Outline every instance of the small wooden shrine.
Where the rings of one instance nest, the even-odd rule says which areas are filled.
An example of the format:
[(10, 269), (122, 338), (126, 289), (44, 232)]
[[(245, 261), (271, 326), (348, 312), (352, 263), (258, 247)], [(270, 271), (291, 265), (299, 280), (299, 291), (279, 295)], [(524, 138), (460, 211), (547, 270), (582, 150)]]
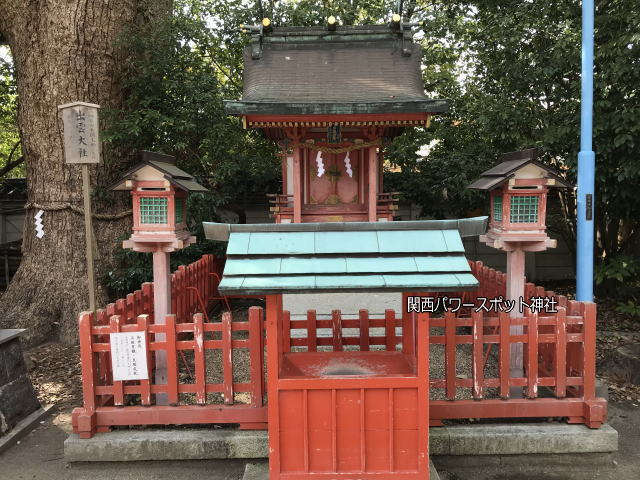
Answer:
[[(465, 256), (461, 235), (478, 234), (485, 230), (486, 218), (436, 221), (292, 224), (237, 225), (204, 223), (205, 233), (208, 239), (228, 242), (226, 263), (219, 291), (224, 295), (265, 295), (266, 301), (269, 443), (269, 479), (367, 479), (372, 478), (429, 479), (428, 438), (429, 408), (429, 328), (427, 314), (403, 314), (401, 349), (374, 350), (368, 347), (320, 352), (317, 348), (293, 351), (284, 339), (289, 337), (289, 324), (285, 320), (281, 294), (308, 292), (349, 292), (369, 295), (375, 292), (458, 291), (477, 288), (478, 283)], [(342, 336), (341, 328), (333, 334)]]
[(397, 17), (390, 25), (338, 26), (334, 20), (325, 26), (273, 28), (266, 18), (261, 26), (245, 27), (251, 35), (251, 42), (244, 51), (244, 89), (241, 101), (225, 101), (226, 112), (240, 117), (245, 128), (257, 129), (266, 137), (278, 142), (281, 148), (282, 168), (282, 194), (272, 195), (272, 210), (277, 223), (364, 221), (392, 221), (397, 199), (393, 193), (384, 193), (382, 171), (384, 145), (408, 127), (428, 127), (431, 115), (447, 110), (447, 100), (432, 100), (425, 97), (421, 69), (420, 46), (413, 43), (411, 25), (402, 24)]

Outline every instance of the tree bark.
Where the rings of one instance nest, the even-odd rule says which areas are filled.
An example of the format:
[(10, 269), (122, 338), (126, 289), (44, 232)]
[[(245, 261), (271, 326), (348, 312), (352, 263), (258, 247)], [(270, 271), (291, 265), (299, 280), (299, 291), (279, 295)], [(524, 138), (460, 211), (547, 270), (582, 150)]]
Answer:
[[(74, 101), (99, 103), (102, 108), (121, 108), (125, 93), (121, 85), (129, 62), (126, 50), (114, 43), (125, 27), (149, 18), (147, 2), (142, 0), (3, 0), (0, 18), (0, 34), (7, 39), (15, 62), (18, 92), (18, 122), (26, 165), (29, 202), (44, 206), (44, 238), (35, 237), (34, 216), (38, 209), (27, 208), (24, 230), (22, 263), (5, 294), (0, 299), (0, 327), (27, 328), (27, 342), (34, 344), (58, 337), (63, 343), (74, 343), (77, 336), (76, 322), (79, 312), (88, 309), (88, 296), (83, 217), (69, 209), (54, 210), (68, 203), (82, 207), (81, 167), (64, 163), (62, 123), (56, 106)], [(93, 209), (95, 213), (116, 213), (130, 208), (130, 199), (104, 191), (104, 187), (128, 165), (131, 156), (124, 152), (109, 151), (99, 166), (91, 166), (91, 183), (94, 194)], [(120, 247), (120, 241), (130, 230), (130, 217), (106, 221), (94, 219), (93, 226), (96, 238), (96, 277), (99, 281), (113, 262), (113, 252)], [(107, 295), (99, 285), (97, 306), (103, 305)]]

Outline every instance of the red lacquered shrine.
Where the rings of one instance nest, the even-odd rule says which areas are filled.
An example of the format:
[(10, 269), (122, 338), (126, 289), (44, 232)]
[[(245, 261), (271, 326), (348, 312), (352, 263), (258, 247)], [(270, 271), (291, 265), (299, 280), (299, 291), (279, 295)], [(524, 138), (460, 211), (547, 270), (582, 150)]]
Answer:
[(256, 30), (244, 53), (244, 88), (242, 101), (225, 101), (226, 111), (241, 118), (245, 128), (259, 129), (264, 136), (278, 142), (281, 148), (283, 185), (282, 194), (272, 195), (270, 208), (278, 223), (365, 221), (393, 221), (396, 198), (393, 193), (384, 193), (382, 177), (382, 153), (385, 143), (401, 133), (407, 127), (427, 127), (432, 114), (447, 110), (447, 100), (430, 100), (425, 96), (421, 74), (421, 48), (413, 43), (411, 29), (392, 22), (391, 26), (339, 26), (334, 31), (321, 27), (294, 27)]
[[(265, 295), (266, 302), (268, 415), (270, 480), (333, 479), (428, 479), (429, 367), (428, 315), (403, 312), (401, 347), (396, 340), (395, 312), (387, 309), (382, 325), (388, 333), (385, 345), (368, 343), (370, 325), (366, 309), (348, 328), (359, 328), (360, 338), (343, 339), (343, 328), (339, 315), (332, 317), (333, 342), (318, 344), (318, 328), (328, 328), (327, 322), (316, 322), (315, 312), (309, 321), (294, 321), (283, 306), (282, 294), (340, 292), (356, 295), (371, 295), (387, 292), (407, 296), (410, 292), (457, 291), (477, 288), (478, 284), (465, 257), (461, 235), (478, 234), (486, 229), (485, 218), (459, 220), (395, 222), (230, 225), (204, 222), (207, 239), (228, 242), (224, 273), (218, 288), (222, 295)], [(291, 331), (295, 329), (307, 329), (305, 345), (291, 343)]]

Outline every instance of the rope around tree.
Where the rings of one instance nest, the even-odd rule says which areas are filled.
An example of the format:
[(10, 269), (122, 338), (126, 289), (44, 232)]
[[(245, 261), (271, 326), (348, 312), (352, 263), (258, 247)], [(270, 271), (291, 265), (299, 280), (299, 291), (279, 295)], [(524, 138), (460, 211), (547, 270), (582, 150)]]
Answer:
[[(32, 208), (46, 211), (59, 211), (68, 209), (69, 210), (80, 215), (84, 215), (84, 209), (69, 203), (63, 203), (56, 206), (48, 206), (36, 203), (37, 202), (28, 202), (23, 208), (28, 209)], [(90, 216), (98, 220), (117, 220), (128, 216), (132, 214), (132, 209), (114, 214), (100, 214), (94, 213)]]

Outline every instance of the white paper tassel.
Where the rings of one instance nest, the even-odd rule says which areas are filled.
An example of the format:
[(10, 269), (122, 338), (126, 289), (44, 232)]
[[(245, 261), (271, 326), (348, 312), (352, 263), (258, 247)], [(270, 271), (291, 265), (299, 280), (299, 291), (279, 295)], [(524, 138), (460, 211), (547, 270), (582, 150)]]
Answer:
[(322, 152), (318, 150), (316, 159), (317, 167), (317, 176), (320, 177), (325, 173), (325, 169), (323, 163)]
[(349, 158), (350, 153), (348, 151), (347, 154), (344, 160), (346, 171), (350, 178), (354, 177), (353, 176), (353, 174), (352, 167), (350, 161), (350, 156)]
[(42, 217), (45, 211), (41, 210), (40, 209), (34, 217), (35, 221), (35, 226), (36, 236), (37, 238), (41, 238), (45, 235), (42, 221)]

